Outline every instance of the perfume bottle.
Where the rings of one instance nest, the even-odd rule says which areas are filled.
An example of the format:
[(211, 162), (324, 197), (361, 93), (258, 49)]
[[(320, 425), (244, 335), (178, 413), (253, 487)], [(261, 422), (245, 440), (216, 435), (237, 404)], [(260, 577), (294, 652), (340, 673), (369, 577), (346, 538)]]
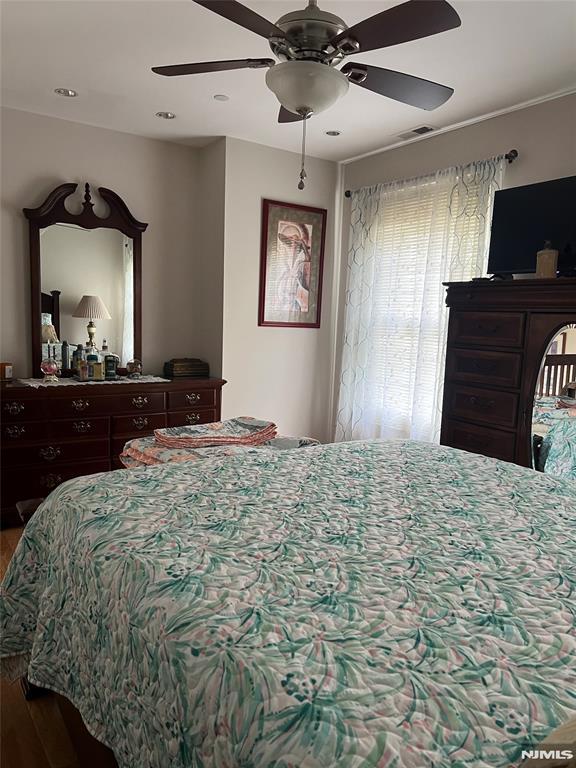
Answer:
[(118, 356), (114, 354), (108, 353), (104, 358), (105, 380), (115, 380), (118, 376), (117, 372), (117, 368), (119, 367), (120, 360)]
[(69, 345), (67, 341), (63, 341), (61, 348), (61, 366), (64, 371), (70, 368), (70, 349)]

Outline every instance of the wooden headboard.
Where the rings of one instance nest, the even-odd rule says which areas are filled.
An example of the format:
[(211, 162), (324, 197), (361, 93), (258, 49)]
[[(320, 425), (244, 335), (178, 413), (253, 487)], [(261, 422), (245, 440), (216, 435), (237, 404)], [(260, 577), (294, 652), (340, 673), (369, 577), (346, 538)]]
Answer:
[(60, 319), (59, 298), (62, 291), (55, 290), (48, 293), (41, 293), (41, 313), (49, 313), (52, 317), (52, 324), (56, 331), (58, 338), (60, 338)]
[(562, 390), (568, 383), (576, 380), (576, 354), (555, 354), (546, 356), (543, 367), (538, 378), (536, 396), (558, 396), (562, 394)]

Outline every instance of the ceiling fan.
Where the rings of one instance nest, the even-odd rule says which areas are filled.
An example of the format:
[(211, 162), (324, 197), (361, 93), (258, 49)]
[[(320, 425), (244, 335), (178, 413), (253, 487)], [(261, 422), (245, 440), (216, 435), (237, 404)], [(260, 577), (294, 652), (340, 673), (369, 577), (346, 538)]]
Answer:
[(274, 24), (236, 0), (193, 0), (198, 4), (239, 25), (267, 39), (273, 53), (280, 63), (270, 58), (259, 58), (195, 63), (153, 67), (152, 71), (163, 76), (177, 76), (249, 68), (267, 68), (266, 82), (281, 104), (278, 122), (283, 123), (303, 121), (303, 162), (299, 188), (303, 190), (306, 119), (325, 110), (347, 93), (349, 82), (398, 101), (427, 110), (435, 109), (447, 101), (453, 93), (452, 88), (407, 74), (356, 62), (348, 62), (340, 69), (335, 68), (348, 56), (426, 37), (458, 27), (461, 23), (459, 15), (446, 0), (410, 0), (379, 13), (349, 28), (341, 18), (318, 7), (317, 0), (308, 0), (308, 7), (284, 15)]
[(279, 116), (280, 123), (296, 121), (325, 110), (346, 93), (350, 82), (398, 101), (428, 110), (438, 108), (452, 95), (453, 89), (427, 80), (391, 70), (355, 62), (348, 62), (339, 70), (334, 68), (348, 56), (394, 45), (437, 34), (460, 26), (461, 21), (458, 14), (446, 0), (410, 0), (384, 11), (349, 28), (341, 18), (318, 7), (317, 0), (309, 0), (307, 8), (286, 14), (274, 24), (235, 0), (194, 0), (198, 4), (267, 39), (274, 54), (282, 63), (278, 64), (271, 58), (244, 59), (153, 67), (155, 73), (166, 76), (176, 76), (248, 68), (267, 68), (266, 81), (282, 105)]

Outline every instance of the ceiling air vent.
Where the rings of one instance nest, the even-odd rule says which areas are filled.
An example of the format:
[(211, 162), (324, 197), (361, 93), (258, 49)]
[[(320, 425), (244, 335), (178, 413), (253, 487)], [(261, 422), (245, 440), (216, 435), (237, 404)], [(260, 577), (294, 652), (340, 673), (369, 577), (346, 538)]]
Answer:
[(417, 128), (400, 135), (399, 134), (399, 138), (405, 140), (413, 138), (419, 136), (424, 135), (435, 130), (432, 126), (422, 126)]

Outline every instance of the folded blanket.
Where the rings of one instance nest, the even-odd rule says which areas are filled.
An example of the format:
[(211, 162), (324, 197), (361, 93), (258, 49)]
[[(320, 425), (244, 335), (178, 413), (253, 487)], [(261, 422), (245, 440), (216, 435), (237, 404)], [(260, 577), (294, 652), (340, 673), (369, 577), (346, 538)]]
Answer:
[(204, 448), (213, 446), (234, 445), (256, 446), (276, 437), (277, 431), (276, 425), (272, 422), (259, 420), (252, 417), (238, 417), (229, 420), (194, 426), (173, 427), (155, 430), (154, 436), (157, 443), (170, 448)]
[(136, 438), (127, 442), (120, 457), (125, 467), (133, 468), (156, 465), (174, 462), (178, 463), (201, 460), (217, 456), (231, 456), (258, 450), (287, 450), (320, 444), (317, 440), (305, 437), (297, 438), (279, 436), (259, 446), (247, 446), (233, 445), (204, 448), (169, 448), (158, 444), (153, 437)]

